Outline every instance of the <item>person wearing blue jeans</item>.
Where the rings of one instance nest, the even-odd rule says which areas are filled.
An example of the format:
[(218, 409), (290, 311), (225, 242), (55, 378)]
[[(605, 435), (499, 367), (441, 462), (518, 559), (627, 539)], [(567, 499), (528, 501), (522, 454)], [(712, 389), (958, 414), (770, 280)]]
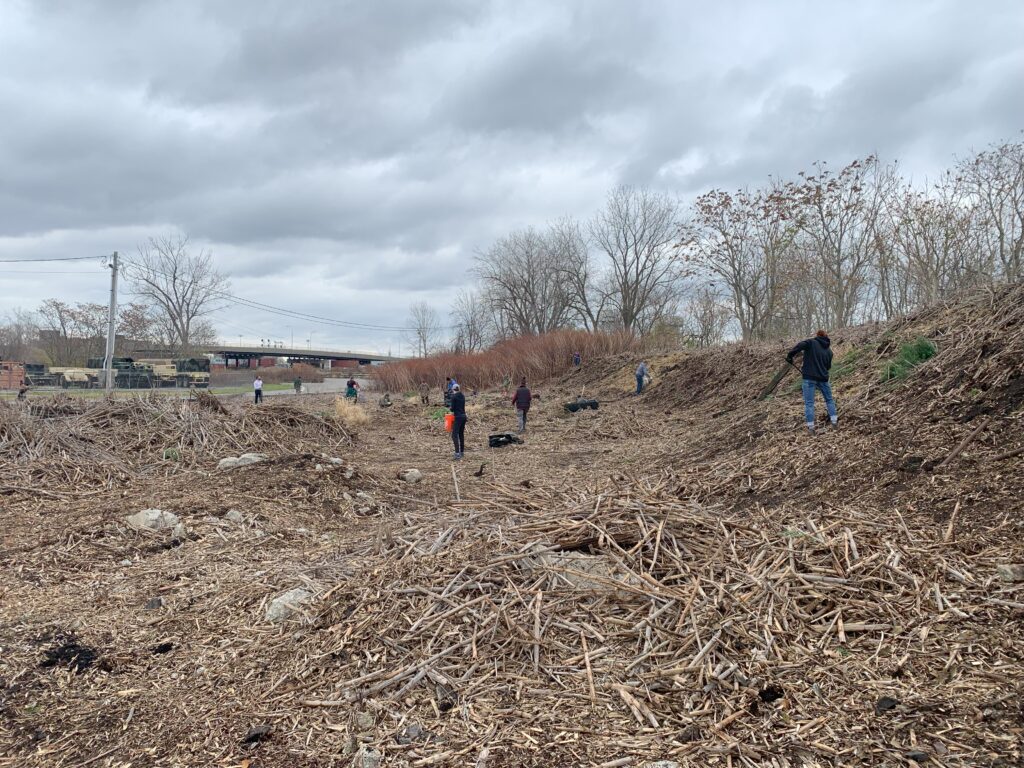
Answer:
[(837, 426), (837, 412), (830, 385), (827, 381), (817, 381), (805, 378), (802, 383), (802, 389), (804, 404), (805, 421), (810, 431), (814, 433), (815, 417), (815, 390), (820, 391), (825, 402), (830, 422), (833, 426)]
[(636, 370), (636, 395), (640, 395), (643, 391), (645, 380), (648, 375), (648, 370), (645, 361), (641, 361)]
[(831, 367), (833, 354), (830, 348), (830, 340), (825, 330), (818, 330), (815, 337), (799, 342), (787, 355), (787, 362), (792, 364), (796, 355), (802, 353), (802, 364), (801, 371), (803, 379), (802, 386), (806, 426), (811, 433), (815, 433), (815, 391), (821, 391), (832, 426), (837, 426), (837, 412), (829, 381), (829, 372)]

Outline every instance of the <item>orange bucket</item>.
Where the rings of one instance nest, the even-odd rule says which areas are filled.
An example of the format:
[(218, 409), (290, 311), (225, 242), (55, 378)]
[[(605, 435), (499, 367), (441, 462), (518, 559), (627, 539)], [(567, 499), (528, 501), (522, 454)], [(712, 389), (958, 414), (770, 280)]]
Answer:
[(445, 415), (445, 430), (450, 433), (453, 430), (455, 417), (453, 413), (449, 413)]

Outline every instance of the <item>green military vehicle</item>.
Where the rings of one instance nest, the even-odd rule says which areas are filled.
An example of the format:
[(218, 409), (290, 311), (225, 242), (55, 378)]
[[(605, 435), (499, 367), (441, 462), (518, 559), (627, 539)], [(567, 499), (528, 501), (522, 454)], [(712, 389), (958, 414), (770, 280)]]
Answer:
[[(115, 374), (115, 387), (125, 389), (144, 389), (152, 388), (154, 384), (154, 374), (152, 366), (142, 362), (136, 362), (132, 357), (114, 357), (112, 363)], [(104, 386), (103, 378), (104, 358), (90, 358), (87, 362), (87, 367), (97, 369), (99, 386)]]

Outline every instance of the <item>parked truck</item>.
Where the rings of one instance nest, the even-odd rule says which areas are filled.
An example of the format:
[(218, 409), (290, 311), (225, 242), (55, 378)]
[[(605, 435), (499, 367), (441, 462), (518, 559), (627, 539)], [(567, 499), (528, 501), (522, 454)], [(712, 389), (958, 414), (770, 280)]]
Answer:
[(178, 371), (174, 361), (169, 359), (144, 359), (137, 362), (143, 365), (147, 366), (152, 373), (153, 387), (171, 387), (180, 386)]
[(178, 387), (208, 388), (210, 384), (210, 359), (206, 357), (178, 359), (174, 361), (178, 378)]
[[(147, 364), (129, 357), (115, 357), (112, 362), (112, 366), (115, 372), (115, 387), (131, 389), (153, 388), (154, 374), (152, 367)], [(104, 358), (90, 358), (87, 362), (88, 368), (97, 370), (98, 386), (104, 386), (103, 378)]]
[(49, 387), (56, 386), (56, 379), (55, 375), (51, 373), (47, 365), (35, 363), (26, 363), (24, 375), (25, 383), (32, 387)]
[(53, 379), (54, 385), (65, 389), (72, 388), (92, 388), (97, 386), (100, 372), (95, 369), (83, 367), (50, 367), (49, 372)]

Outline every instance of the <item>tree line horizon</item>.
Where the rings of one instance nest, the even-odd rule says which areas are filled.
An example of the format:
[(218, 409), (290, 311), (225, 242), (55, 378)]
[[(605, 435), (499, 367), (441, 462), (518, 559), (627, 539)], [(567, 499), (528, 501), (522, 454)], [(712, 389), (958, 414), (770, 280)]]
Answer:
[(972, 287), (1024, 278), (1024, 141), (1000, 143), (957, 161), (934, 182), (918, 186), (901, 175), (897, 160), (887, 163), (872, 154), (834, 170), (822, 161), (788, 179), (769, 178), (764, 184), (731, 191), (711, 188), (686, 205), (669, 195), (642, 187), (620, 186), (610, 191), (603, 207), (586, 221), (563, 216), (541, 228), (529, 226), (511, 231), (474, 257), (475, 287), (459, 293), (450, 312), (452, 337), (444, 339), (438, 313), (423, 301), (410, 307), (410, 342), (421, 356), (435, 352), (475, 352), (508, 338), (570, 328), (660, 336), (703, 348), (730, 339), (760, 341), (787, 338), (861, 323), (893, 319)]
[[(438, 312), (425, 301), (410, 306), (407, 339), (419, 357), (438, 352), (475, 353), (507, 339), (569, 329), (615, 332), (704, 347), (732, 339), (751, 341), (780, 339), (865, 322), (891, 320), (971, 287), (1024, 278), (1024, 140), (1000, 143), (956, 161), (933, 182), (918, 186), (901, 175), (899, 164), (868, 155), (834, 170), (822, 161), (788, 179), (769, 178), (763, 184), (734, 190), (710, 189), (686, 204), (667, 193), (625, 185), (611, 189), (603, 206), (587, 220), (563, 216), (541, 226), (515, 228), (475, 255), (472, 270), (476, 285), (456, 295), (445, 334)], [(230, 283), (216, 268), (210, 250), (193, 248), (186, 234), (150, 238), (122, 267), (127, 290), (118, 312), (117, 334), (184, 353), (216, 339), (211, 315), (227, 305)], [(0, 358), (21, 360), (38, 350), (54, 365), (76, 364), (99, 353), (106, 327), (107, 305), (46, 299), (36, 311), (13, 310), (0, 323)]]

